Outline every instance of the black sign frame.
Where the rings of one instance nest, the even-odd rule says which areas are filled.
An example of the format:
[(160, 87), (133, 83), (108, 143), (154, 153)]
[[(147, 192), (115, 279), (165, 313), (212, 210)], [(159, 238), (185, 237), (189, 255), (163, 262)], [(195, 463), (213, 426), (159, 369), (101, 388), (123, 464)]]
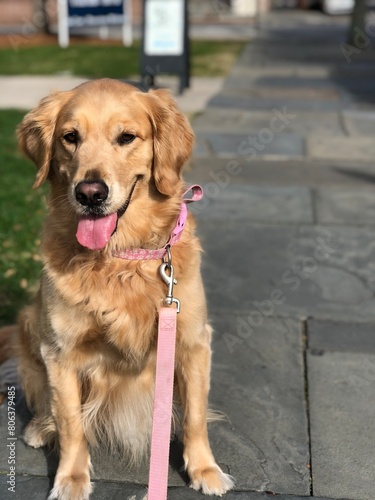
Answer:
[(146, 91), (155, 85), (155, 77), (159, 74), (174, 74), (178, 75), (180, 79), (179, 88), (180, 95), (185, 89), (190, 87), (190, 55), (188, 29), (188, 13), (187, 0), (183, 0), (183, 49), (181, 55), (170, 55), (166, 54), (154, 55), (146, 54), (145, 48), (146, 12), (146, 2), (149, 0), (143, 0), (142, 34), (141, 47), (141, 56), (140, 60), (142, 84)]

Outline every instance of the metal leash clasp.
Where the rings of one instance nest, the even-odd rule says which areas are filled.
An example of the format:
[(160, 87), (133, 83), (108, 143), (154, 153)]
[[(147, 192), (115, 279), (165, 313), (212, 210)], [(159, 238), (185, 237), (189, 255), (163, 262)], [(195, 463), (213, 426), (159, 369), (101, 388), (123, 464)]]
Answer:
[(163, 280), (168, 286), (168, 291), (164, 302), (168, 305), (172, 305), (172, 303), (175, 303), (177, 307), (177, 313), (181, 312), (180, 311), (180, 301), (173, 296), (173, 286), (177, 284), (177, 280), (174, 277), (174, 269), (172, 263), (172, 258), (170, 248), (169, 244), (166, 248), (167, 252), (165, 259), (161, 265), (159, 269), (160, 274)]

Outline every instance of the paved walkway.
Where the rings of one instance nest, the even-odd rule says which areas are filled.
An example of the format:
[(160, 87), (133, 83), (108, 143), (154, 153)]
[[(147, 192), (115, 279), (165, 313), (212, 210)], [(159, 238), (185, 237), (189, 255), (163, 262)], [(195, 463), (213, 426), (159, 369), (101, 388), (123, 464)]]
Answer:
[[(289, 15), (280, 13), (270, 16), (258, 38), (248, 45), (227, 79), (222, 90), (210, 102), (205, 112), (194, 121), (198, 142), (189, 177), (205, 184), (207, 197), (198, 216), (205, 249), (205, 274), (209, 299), (217, 333), (214, 348), (212, 401), (228, 414), (232, 424), (211, 429), (219, 460), (228, 465), (240, 491), (270, 491), (289, 499), (307, 496), (361, 500), (373, 500), (375, 496), (375, 462), (373, 458), (375, 439), (375, 244), (375, 86), (375, 55), (369, 39), (368, 49), (356, 50), (349, 61), (344, 43), (346, 32), (337, 20), (319, 25), (319, 14)], [(238, 498), (263, 498), (258, 495), (238, 494)]]
[[(298, 500), (310, 496), (323, 499), (373, 500), (375, 488), (375, 334), (375, 168), (373, 164), (375, 121), (374, 53), (371, 44), (347, 61), (341, 49), (345, 34), (340, 23), (315, 14), (287, 15), (288, 31), (283, 29), (285, 17), (280, 13), (268, 17), (259, 36), (248, 45), (219, 92), (212, 97), (205, 111), (193, 120), (198, 143), (186, 177), (206, 185), (206, 199), (194, 208), (205, 248), (204, 272), (211, 317), (216, 331), (212, 375), (211, 405), (227, 414), (230, 422), (210, 425), (211, 440), (217, 461), (236, 478), (236, 491), (225, 496), (228, 500), (263, 499)], [(140, 499), (146, 493), (147, 469), (126, 471), (123, 458), (95, 456), (94, 460), (95, 500)], [(5, 491), (6, 476), (0, 476), (3, 499), (45, 498), (56, 463), (55, 455), (27, 448), (19, 440), (17, 450), (17, 495)], [(181, 500), (198, 499), (203, 497), (187, 488), (181, 468), (181, 447), (177, 441), (172, 446), (169, 499)], [(0, 460), (0, 470), (9, 470), (4, 455)], [(5, 414), (1, 412), (3, 439), (5, 444)]]
[[(53, 76), (0, 76), (0, 108), (29, 109), (37, 105), (40, 100), (54, 90), (69, 90), (88, 80), (82, 78), (65, 75)], [(170, 88), (175, 94), (175, 98), (179, 106), (184, 112), (189, 114), (199, 112), (205, 109), (207, 103), (210, 98), (219, 91), (225, 78), (217, 77), (191, 77), (191, 86), (181, 95), (176, 95), (178, 86), (178, 78), (162, 76), (157, 78), (157, 85)]]

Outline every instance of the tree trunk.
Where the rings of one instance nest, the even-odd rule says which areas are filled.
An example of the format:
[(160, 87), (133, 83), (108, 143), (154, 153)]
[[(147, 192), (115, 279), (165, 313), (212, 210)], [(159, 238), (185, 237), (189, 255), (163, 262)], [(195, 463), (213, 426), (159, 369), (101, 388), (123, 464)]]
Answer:
[(363, 36), (365, 32), (366, 7), (366, 0), (355, 0), (355, 3), (352, 15), (348, 43), (351, 45), (355, 46), (359, 34)]

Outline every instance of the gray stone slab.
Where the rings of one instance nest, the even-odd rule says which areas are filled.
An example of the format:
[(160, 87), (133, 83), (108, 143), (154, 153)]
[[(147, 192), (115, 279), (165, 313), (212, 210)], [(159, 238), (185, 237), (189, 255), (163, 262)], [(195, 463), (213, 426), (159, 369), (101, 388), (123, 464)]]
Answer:
[(345, 63), (345, 59), (340, 48), (340, 39), (336, 40), (336, 43), (332, 43), (332, 37), (329, 43), (323, 37), (313, 40), (309, 37), (302, 35), (295, 39), (289, 38), (290, 34), (284, 32), (284, 37), (277, 40), (259, 40), (254, 43), (251, 51), (243, 55), (241, 63), (246, 63), (263, 64), (264, 66), (279, 65), (284, 64), (290, 67), (298, 65), (305, 66), (315, 64), (322, 66), (328, 64), (338, 65), (337, 63)]
[(263, 78), (267, 78), (269, 82), (276, 78), (281, 79), (296, 78), (327, 79), (332, 76), (332, 68), (328, 65), (302, 65), (298, 67), (285, 65), (274, 65), (270, 66), (266, 65), (260, 66), (256, 65), (242, 64), (240, 62), (232, 67), (230, 73), (225, 82), (229, 81), (232, 77), (238, 80), (242, 79), (245, 85), (250, 85), (257, 82)]
[(264, 36), (258, 38), (251, 44), (251, 48), (247, 47), (240, 57), (238, 63), (251, 66), (266, 66), (270, 67), (284, 65), (292, 69), (295, 65), (308, 67), (314, 65), (322, 67), (331, 67), (333, 75), (343, 68), (344, 73), (349, 73), (358, 68), (366, 68), (371, 74), (371, 64), (375, 58), (371, 48), (358, 51), (349, 58), (345, 58), (342, 44), (347, 38), (346, 33), (338, 33), (332, 30), (325, 37), (322, 29), (325, 21), (321, 19), (316, 21), (316, 34), (312, 34), (310, 26), (302, 27), (307, 31), (296, 34), (294, 28), (287, 28), (283, 19), (278, 19), (279, 29), (275, 27)]
[[(21, 474), (42, 475), (46, 476), (55, 472), (57, 466), (58, 460), (56, 456), (51, 450), (43, 449), (36, 450), (26, 445), (21, 438), (23, 429), (26, 424), (31, 418), (31, 414), (27, 411), (26, 406), (21, 394), (21, 390), (17, 389), (17, 395), (18, 401), (16, 409), (16, 439), (17, 473)], [(7, 442), (9, 437), (7, 427), (7, 420), (6, 405), (0, 405), (0, 439), (2, 443)], [(8, 457), (6, 453), (0, 453), (0, 470), (9, 470), (7, 461)]]
[(335, 136), (343, 136), (344, 132), (339, 117), (339, 113), (321, 112), (297, 112), (290, 113), (285, 105), (280, 109), (276, 109), (265, 111), (246, 111), (237, 109), (209, 108), (203, 113), (197, 116), (193, 121), (193, 127), (199, 140), (201, 131), (214, 132), (244, 133), (244, 129), (250, 133), (254, 133), (264, 128), (269, 128), (276, 133), (296, 133), (300, 135), (306, 135), (310, 134), (321, 135), (329, 134)]
[(330, 160), (336, 160), (340, 159), (344, 161), (365, 161), (373, 163), (375, 156), (375, 142), (373, 137), (319, 137), (311, 136), (306, 139), (307, 156), (313, 159)]
[[(226, 493), (223, 499), (228, 500), (308, 500), (309, 497), (304, 496), (280, 495), (276, 496), (271, 493), (261, 493), (253, 492), (247, 491), (249, 492), (230, 492)], [(205, 500), (201, 493), (200, 493), (187, 488), (183, 490), (177, 489), (172, 491), (168, 493), (168, 500)], [(314, 497), (315, 500), (330, 500), (328, 499)]]
[(193, 183), (206, 183), (215, 181), (217, 177), (221, 178), (224, 185), (243, 184), (277, 186), (286, 186), (327, 187), (333, 187), (363, 189), (369, 189), (370, 185), (375, 185), (375, 168), (372, 164), (345, 163), (332, 161), (328, 162), (299, 160), (265, 160), (257, 157), (254, 161), (247, 161), (245, 157), (234, 157), (230, 159), (208, 158), (193, 158), (190, 163), (189, 170), (185, 172), (186, 180)]
[(252, 332), (250, 324), (242, 324), (240, 315), (214, 314), (213, 371), (210, 399), (212, 407), (224, 412), (229, 418), (229, 425), (213, 424), (211, 430), (211, 441), (219, 463), (225, 464), (236, 480), (236, 490), (246, 490), (267, 491), (283, 494), (308, 495), (310, 491), (310, 483), (308, 441), (304, 396), (303, 365), (300, 321), (265, 318)]
[[(37, 500), (46, 499), (50, 488), (50, 480), (47, 478), (27, 476), (17, 476), (16, 481), (16, 493), (7, 490), (6, 477), (0, 474), (0, 488), (2, 500)], [(94, 482), (94, 490), (89, 500), (145, 500), (146, 488), (124, 483)], [(201, 500), (205, 498), (201, 493), (186, 487), (169, 489), (168, 496), (168, 500)], [(246, 492), (230, 492), (225, 495), (225, 500), (272, 500), (275, 496), (264, 493)], [(306, 497), (299, 497), (287, 495), (279, 495), (277, 500), (306, 500)], [(329, 500), (320, 498), (315, 500)]]
[(375, 320), (375, 229), (354, 227), (290, 227), (278, 225), (259, 226), (246, 221), (206, 220), (203, 210), (199, 216), (198, 224), (204, 250), (203, 268), (207, 294), (211, 311), (237, 311), (242, 315), (244, 310), (249, 314), (256, 313), (261, 307), (264, 316), (277, 315), (290, 315), (322, 317), (333, 319), (366, 319), (370, 321)]
[(341, 102), (337, 100), (315, 100), (293, 99), (286, 101), (285, 99), (269, 98), (248, 97), (224, 94), (223, 92), (213, 97), (208, 103), (208, 107), (212, 107), (231, 108), (249, 110), (271, 110), (275, 108), (280, 109), (286, 105), (290, 111), (327, 111), (331, 112), (340, 110), (342, 106)]
[(375, 322), (364, 322), (336, 321), (313, 319), (307, 320), (309, 349), (318, 352), (323, 351), (354, 352), (358, 352), (375, 354)]
[(342, 114), (344, 125), (346, 130), (349, 135), (357, 137), (370, 136), (373, 138), (375, 134), (375, 112), (371, 112), (350, 110), (343, 110)]
[(211, 152), (207, 142), (205, 139), (200, 137), (201, 136), (196, 136), (194, 144), (193, 155), (195, 157), (205, 157), (210, 156)]
[(300, 79), (310, 79), (331, 81), (335, 83), (344, 81), (349, 78), (355, 83), (356, 80), (367, 80), (367, 82), (373, 81), (375, 74), (374, 66), (373, 62), (368, 63), (350, 64), (339, 64), (334, 65), (314, 63), (296, 66), (292, 65), (284, 64), (261, 65), (249, 63), (245, 65), (240, 61), (233, 66), (228, 77), (225, 81), (225, 84), (234, 78), (238, 81), (242, 79), (244, 85), (252, 85), (265, 80), (271, 85), (274, 79), (279, 81), (284, 80), (297, 81)]
[(320, 188), (315, 191), (315, 201), (317, 221), (323, 223), (334, 223), (362, 225), (372, 226), (375, 225), (375, 184), (372, 189), (363, 190), (345, 189), (330, 189)]
[(278, 187), (262, 186), (252, 186), (230, 185), (224, 186), (225, 177), (218, 175), (212, 177), (212, 181), (203, 185), (206, 195), (201, 201), (191, 206), (192, 213), (197, 214), (204, 212), (205, 220), (239, 220), (267, 222), (302, 223), (313, 223), (313, 214), (310, 190), (301, 186), (292, 188), (285, 186)]
[[(270, 491), (267, 495), (267, 493), (252, 492), (250, 491), (244, 492), (233, 491), (225, 494), (222, 498), (226, 500), (308, 500), (309, 497), (304, 496), (280, 495), (273, 495)], [(183, 490), (179, 489), (168, 491), (168, 500), (203, 500), (207, 497), (202, 496), (201, 492), (196, 492), (191, 489), (186, 488)], [(314, 497), (315, 500), (330, 500), (328, 499)]]
[[(206, 141), (214, 156), (225, 158), (242, 155), (253, 159), (257, 157), (301, 158), (304, 154), (304, 141), (301, 135), (292, 133), (288, 134), (282, 133), (275, 133), (270, 129), (262, 129), (256, 134), (244, 134), (212, 133), (206, 132), (200, 134), (199, 141)], [(195, 150), (195, 156), (199, 154), (199, 150)]]
[[(42, 476), (53, 476), (57, 470), (58, 460), (58, 456), (51, 450), (46, 448), (40, 449), (35, 449), (26, 445), (21, 438), (24, 425), (30, 420), (31, 416), (25, 409), (25, 405), (22, 401), (17, 407), (16, 424), (16, 438), (17, 473)], [(92, 479), (101, 480), (119, 481), (140, 484), (147, 484), (148, 480), (148, 465), (147, 461), (136, 469), (134, 468), (129, 468), (127, 458), (118, 454), (108, 454), (94, 450), (91, 453), (93, 468)], [(181, 446), (176, 442), (171, 444), (171, 456), (169, 472), (169, 485), (174, 487), (178, 486), (182, 486), (186, 484), (186, 477), (181, 472), (183, 463)], [(7, 442), (8, 435), (7, 430), (6, 408), (5, 405), (0, 405), (0, 439), (3, 443)], [(0, 470), (8, 470), (7, 453), (0, 453)]]
[(328, 352), (320, 356), (308, 355), (309, 391), (311, 431), (312, 466), (314, 494), (334, 498), (346, 497), (355, 500), (373, 500), (375, 485), (375, 462), (373, 458), (375, 435), (374, 419), (375, 379), (375, 356), (356, 353), (332, 353)]
[[(134, 483), (147, 486), (149, 474), (149, 464), (147, 456), (144, 463), (137, 467), (129, 467), (126, 457), (116, 454), (108, 454), (100, 450), (93, 450), (91, 454), (93, 466), (93, 472), (92, 477), (94, 480), (115, 481)], [(170, 487), (185, 486), (188, 480), (187, 476), (183, 472), (183, 468), (182, 447), (179, 441), (171, 442), (171, 457), (169, 469), (168, 483)]]
[[(2, 500), (37, 500), (46, 499), (53, 483), (52, 479), (43, 477), (21, 476), (16, 476), (16, 493), (8, 491), (6, 481), (4, 476), (0, 476), (0, 482), (1, 496)], [(93, 482), (94, 490), (89, 500), (143, 500), (147, 492), (146, 488), (131, 484), (123, 483), (99, 482)]]
[[(307, 91), (308, 93), (306, 97), (309, 98), (313, 92), (318, 92), (319, 94), (323, 91), (335, 91), (336, 94), (341, 89), (336, 82), (330, 79), (326, 72), (322, 75), (304, 75), (298, 74), (294, 71), (290, 74), (283, 74), (279, 75), (274, 73), (271, 75), (264, 74), (261, 70), (254, 80), (254, 87), (262, 89), (266, 92), (269, 90), (278, 92), (284, 90), (297, 90), (297, 94), (302, 91)], [(232, 71), (225, 81), (223, 88), (245, 90), (250, 91), (248, 81), (242, 76), (238, 76)], [(350, 80), (351, 83), (362, 87), (366, 83), (351, 79)]]
[(339, 87), (328, 80), (319, 79), (321, 85), (313, 86), (301, 85), (302, 78), (294, 78), (289, 80), (289, 85), (278, 85), (273, 78), (274, 85), (267, 85), (262, 82), (263, 78), (258, 78), (255, 84), (249, 85), (241, 78), (230, 78), (224, 85), (223, 94), (246, 98), (271, 99), (283, 100), (287, 102), (291, 100), (304, 101), (339, 101), (340, 97)]

